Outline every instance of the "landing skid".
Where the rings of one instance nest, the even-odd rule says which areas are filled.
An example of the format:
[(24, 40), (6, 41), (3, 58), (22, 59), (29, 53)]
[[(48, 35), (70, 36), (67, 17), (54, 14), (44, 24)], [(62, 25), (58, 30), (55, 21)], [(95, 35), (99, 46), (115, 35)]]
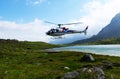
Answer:
[(62, 39), (66, 37), (61, 36), (54, 36), (56, 37), (51, 37), (51, 39)]

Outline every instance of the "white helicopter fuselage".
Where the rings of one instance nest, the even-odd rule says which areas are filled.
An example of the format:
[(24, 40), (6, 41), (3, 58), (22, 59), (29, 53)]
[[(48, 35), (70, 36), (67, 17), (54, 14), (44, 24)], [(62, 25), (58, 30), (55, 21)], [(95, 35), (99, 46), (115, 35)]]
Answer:
[(48, 35), (53, 36), (61, 36), (66, 34), (70, 34), (79, 33), (83, 33), (81, 32), (85, 33), (82, 31), (75, 31), (75, 30), (72, 32), (55, 32)]
[(86, 29), (82, 31), (72, 30), (67, 30), (63, 31), (60, 29), (52, 29), (46, 33), (47, 35), (52, 36), (61, 36), (67, 34), (71, 34), (80, 33), (84, 33), (86, 36), (86, 32), (88, 28), (87, 26)]

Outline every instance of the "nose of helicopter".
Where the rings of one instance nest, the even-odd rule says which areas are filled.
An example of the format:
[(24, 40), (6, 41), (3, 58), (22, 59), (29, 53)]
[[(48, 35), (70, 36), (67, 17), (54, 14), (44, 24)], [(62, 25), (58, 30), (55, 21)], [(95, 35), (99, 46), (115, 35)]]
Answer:
[(46, 32), (46, 35), (50, 35), (50, 33), (48, 32)]

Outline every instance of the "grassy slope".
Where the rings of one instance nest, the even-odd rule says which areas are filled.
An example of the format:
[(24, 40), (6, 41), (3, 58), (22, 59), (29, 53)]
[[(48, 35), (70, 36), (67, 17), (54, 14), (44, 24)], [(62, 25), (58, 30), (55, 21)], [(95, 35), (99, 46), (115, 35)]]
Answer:
[(88, 43), (89, 44), (120, 44), (120, 38), (108, 38), (110, 39), (105, 39), (94, 42)]
[(95, 42), (95, 44), (120, 44), (120, 38), (110, 38), (112, 39), (108, 39)]
[[(91, 64), (89, 65), (95, 65), (102, 64), (102, 61), (106, 60), (112, 62), (116, 62), (120, 61), (120, 58), (118, 57), (111, 57), (107, 56), (95, 55), (94, 56), (96, 60), (95, 62), (80, 62), (80, 59), (83, 55), (83, 53), (77, 52), (67, 52), (67, 51), (56, 53), (54, 51), (54, 53), (46, 51), (40, 51), (47, 48), (57, 47), (55, 46), (57, 45), (51, 45), (46, 43), (40, 42), (4, 42), (0, 42), (0, 78), (7, 79), (55, 79), (61, 76), (66, 72), (79, 69), (80, 68), (85, 65)], [(109, 79), (112, 73), (115, 78), (116, 79), (120, 79), (119, 74), (120, 76), (120, 67), (114, 67), (113, 69), (105, 70), (106, 75), (108, 78)], [(66, 66), (70, 67), (70, 70), (65, 70), (64, 67)], [(81, 78), (78, 79), (87, 79), (83, 77)]]

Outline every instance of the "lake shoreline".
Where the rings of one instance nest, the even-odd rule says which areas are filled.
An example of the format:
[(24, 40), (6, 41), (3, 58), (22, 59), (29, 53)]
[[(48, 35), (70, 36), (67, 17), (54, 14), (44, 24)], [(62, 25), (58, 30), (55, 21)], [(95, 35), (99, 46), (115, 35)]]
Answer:
[(61, 47), (49, 49), (46, 50), (53, 51), (74, 51), (79, 52), (90, 53), (94, 54), (103, 55), (116, 56), (120, 57), (120, 44), (113, 44), (109, 45), (81, 45), (71, 46)]

